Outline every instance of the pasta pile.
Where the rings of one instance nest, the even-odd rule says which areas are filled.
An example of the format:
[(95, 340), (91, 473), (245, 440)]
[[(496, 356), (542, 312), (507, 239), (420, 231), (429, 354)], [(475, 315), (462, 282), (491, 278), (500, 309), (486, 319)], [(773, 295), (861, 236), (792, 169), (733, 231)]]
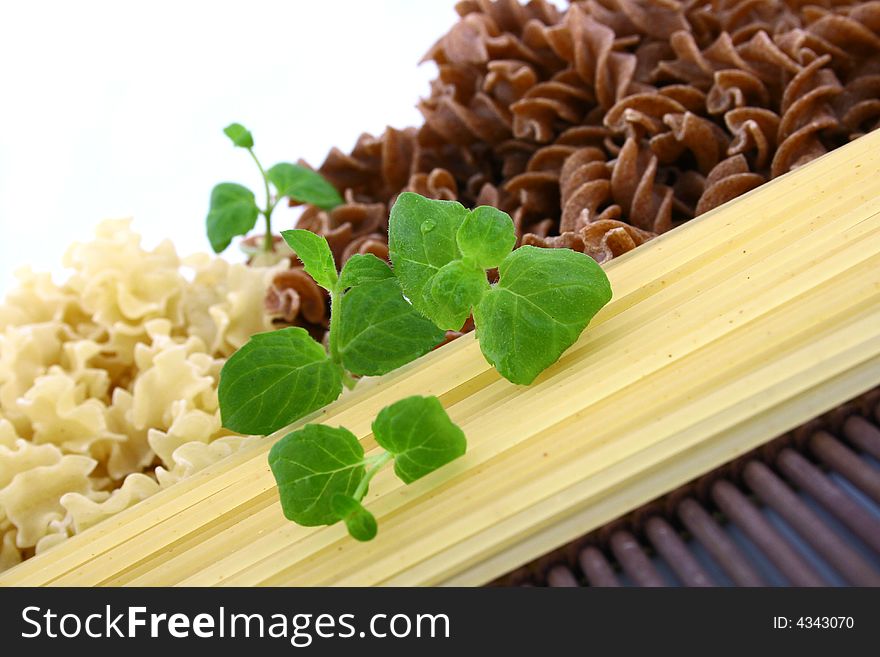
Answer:
[[(340, 263), (355, 252), (387, 256), (386, 231), (389, 206), (403, 189), (442, 199), (458, 199), (467, 206), (489, 204), (507, 211), (514, 219), (521, 244), (577, 249), (603, 262), (877, 127), (880, 120), (880, 3), (821, 0), (586, 0), (573, 2), (564, 13), (545, 0), (463, 0), (456, 5), (461, 20), (425, 56), (440, 67), (429, 97), (419, 103), (426, 122), (419, 129), (387, 129), (379, 138), (363, 134), (350, 154), (332, 150), (319, 171), (344, 192), (346, 203), (330, 211), (307, 207), (299, 225), (328, 238)], [(319, 303), (309, 315), (282, 299), (288, 288), (318, 298), (321, 292), (294, 273), (277, 279), (268, 299), (270, 311), (286, 321), (320, 329)]]
[[(333, 149), (318, 170), (344, 194), (345, 203), (329, 211), (307, 206), (297, 225), (326, 237), (340, 265), (357, 252), (387, 258), (388, 209), (401, 191), (501, 208), (513, 216), (519, 244), (572, 248), (605, 262), (880, 125), (880, 3), (821, 0), (578, 0), (563, 12), (546, 0), (463, 0), (456, 5), (460, 20), (426, 55), (440, 67), (430, 95), (418, 104), (426, 121), (420, 128), (388, 129), (379, 137), (363, 134), (350, 154)], [(169, 242), (146, 252), (125, 221), (102, 223), (95, 242), (73, 246), (65, 261), (75, 272), (63, 286), (46, 275), (23, 272), (20, 286), (0, 308), (0, 570), (58, 543), (235, 450), (246, 439), (221, 430), (216, 391), (222, 361), (253, 334), (281, 324), (304, 326), (319, 340), (328, 328), (327, 297), (295, 259), (264, 268), (233, 265), (204, 255), (181, 261)], [(473, 328), (470, 322), (448, 339)]]
[(265, 291), (274, 274), (288, 266), (286, 261), (275, 268), (253, 268), (204, 255), (181, 260), (167, 240), (151, 251), (142, 248), (128, 221), (106, 221), (99, 226), (94, 242), (72, 245), (63, 263), (74, 270), (67, 283), (56, 285), (48, 274), (21, 271), (19, 285), (0, 308), (0, 571), (42, 551), (124, 509), (234, 451), (246, 439), (221, 429), (217, 397), (218, 375), (225, 358), (253, 334), (273, 327), (262, 307)]

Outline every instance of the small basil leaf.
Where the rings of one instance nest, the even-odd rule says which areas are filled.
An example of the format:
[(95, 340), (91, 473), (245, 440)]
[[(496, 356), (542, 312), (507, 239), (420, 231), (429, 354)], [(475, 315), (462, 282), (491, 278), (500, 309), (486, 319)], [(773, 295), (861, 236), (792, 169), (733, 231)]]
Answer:
[(282, 427), (333, 401), (341, 394), (342, 384), (340, 369), (328, 357), (323, 347), (310, 337), (304, 329), (295, 327), (255, 335), (227, 361), (221, 372), (218, 393), (223, 426), (236, 432), (252, 435), (265, 435)]
[(244, 235), (254, 227), (259, 211), (256, 205), (254, 195), (249, 189), (234, 183), (220, 183), (213, 188), (211, 195), (209, 212), (206, 219), (207, 236), (213, 249), (217, 254), (227, 248), (233, 238), (240, 235)]
[(508, 214), (491, 206), (481, 206), (470, 211), (460, 227), (456, 236), (458, 247), (464, 256), (473, 260), (484, 269), (496, 268), (512, 250), (516, 242), (515, 228), (512, 220)]
[(450, 419), (437, 397), (412, 396), (399, 401), (383, 409), (371, 426), (376, 442), (395, 456), (394, 469), (398, 477), (408, 484), (430, 473), (464, 454), (468, 446), (463, 431)]
[(303, 264), (306, 272), (322, 287), (329, 291), (333, 289), (337, 280), (337, 273), (334, 259), (326, 239), (310, 231), (300, 229), (282, 231), (282, 236)]
[(445, 333), (415, 311), (403, 296), (397, 280), (390, 278), (383, 280), (365, 283), (349, 290), (342, 298), (339, 325), (338, 346), (345, 369), (357, 375), (380, 375), (391, 371), (411, 361), (428, 352), (443, 340)]
[(462, 260), (455, 260), (445, 265), (435, 274), (430, 285), (430, 294), (434, 302), (432, 310), (432, 319), (440, 328), (448, 330), (460, 330), (473, 309), (480, 301), (483, 295), (490, 287), (484, 270), (474, 268), (474, 266)]
[(594, 315), (611, 299), (612, 293), (609, 281), (601, 267), (589, 256), (567, 249), (545, 249), (524, 245), (506, 257), (499, 267), (499, 283), (483, 296), (474, 313), (478, 341), (485, 357), (504, 377), (514, 383), (527, 385), (552, 364), (575, 342)]
[(331, 500), (332, 509), (345, 523), (350, 535), (358, 541), (370, 541), (376, 536), (378, 527), (375, 517), (356, 500), (352, 497), (336, 493)]
[(353, 287), (364, 283), (378, 281), (393, 278), (394, 274), (386, 262), (371, 254), (354, 254), (346, 262), (342, 269), (339, 279), (339, 284), (342, 289)]
[(237, 147), (246, 148), (252, 148), (254, 145), (253, 137), (250, 131), (240, 124), (236, 123), (232, 123), (224, 129), (224, 133), (228, 136)]
[(346, 429), (310, 424), (289, 434), (274, 444), (270, 451), (268, 459), (270, 467), (278, 485), (283, 512), (286, 518), (301, 525), (308, 526), (335, 524), (342, 516), (334, 510), (332, 502), (336, 495), (352, 496), (365, 475), (364, 452), (356, 436)]
[(267, 177), (276, 189), (279, 197), (289, 197), (297, 201), (311, 204), (324, 209), (330, 209), (342, 204), (343, 200), (335, 188), (320, 174), (304, 166), (287, 163), (279, 163), (270, 168), (267, 172)]
[(460, 259), (461, 255), (456, 240), (456, 235), (468, 212), (459, 202), (428, 199), (412, 192), (405, 192), (399, 195), (391, 211), (389, 221), (389, 252), (395, 273), (406, 296), (412, 303), (415, 309), (430, 319), (434, 320), (434, 301), (430, 293), (430, 283), (439, 270), (449, 262)]

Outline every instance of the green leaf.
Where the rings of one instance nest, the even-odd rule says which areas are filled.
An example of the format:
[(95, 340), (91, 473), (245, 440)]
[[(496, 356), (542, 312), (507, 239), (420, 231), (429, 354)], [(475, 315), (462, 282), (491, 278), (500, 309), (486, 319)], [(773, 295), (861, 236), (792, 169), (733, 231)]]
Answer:
[(223, 426), (236, 432), (252, 435), (266, 435), (334, 401), (342, 392), (341, 370), (328, 357), (323, 347), (310, 337), (304, 329), (295, 327), (255, 335), (227, 361), (221, 372), (218, 393)]
[(391, 371), (415, 359), (429, 351), (443, 340), (445, 333), (415, 311), (403, 296), (398, 283), (393, 277), (383, 280), (364, 283), (351, 289), (342, 297), (337, 342), (344, 367), (350, 372), (360, 375), (380, 375)]
[(376, 536), (378, 527), (375, 517), (356, 500), (352, 497), (340, 494), (335, 494), (331, 501), (332, 510), (344, 521), (351, 536), (360, 541), (370, 541)]
[(386, 262), (373, 255), (374, 254), (355, 254), (350, 257), (343, 267), (339, 279), (340, 288), (345, 289), (366, 283), (393, 278), (394, 274)]
[(333, 524), (343, 518), (333, 507), (333, 498), (338, 495), (351, 497), (365, 475), (364, 452), (356, 436), (346, 429), (310, 424), (287, 435), (272, 446), (268, 458), (270, 467), (278, 485), (283, 512), (286, 518), (301, 525), (310, 526)]
[(267, 172), (268, 179), (275, 187), (279, 197), (289, 197), (297, 201), (311, 204), (324, 209), (330, 209), (342, 204), (343, 200), (335, 188), (320, 174), (304, 166), (287, 163), (279, 163), (270, 168)]
[(412, 192), (405, 192), (399, 195), (391, 211), (389, 221), (389, 250), (395, 273), (405, 294), (417, 311), (436, 322), (441, 318), (435, 317), (434, 300), (430, 293), (430, 285), (434, 276), (449, 262), (460, 259), (461, 255), (456, 240), (456, 235), (468, 212), (460, 203), (453, 201), (441, 201), (428, 199)]
[(206, 219), (207, 234), (213, 250), (217, 253), (222, 252), (230, 243), (233, 237), (246, 234), (254, 227), (259, 211), (256, 205), (254, 194), (248, 189), (243, 186), (233, 183), (220, 183), (213, 188), (211, 195), (209, 212)]
[(474, 314), (479, 343), (484, 356), (506, 378), (516, 384), (529, 384), (545, 369), (555, 362), (578, 338), (591, 319), (612, 297), (610, 284), (602, 268), (589, 256), (566, 249), (545, 249), (524, 245), (506, 257), (499, 267), (499, 283), (485, 294)]
[(430, 294), (434, 303), (431, 318), (440, 328), (448, 330), (457, 330), (461, 328), (472, 311), (489, 287), (485, 271), (463, 260), (455, 260), (443, 266), (433, 278), (430, 287)]
[(254, 145), (253, 135), (243, 126), (237, 123), (232, 123), (224, 129), (224, 133), (228, 136), (237, 147), (246, 148), (252, 148)]
[(329, 291), (334, 289), (337, 279), (337, 273), (334, 259), (326, 239), (310, 231), (300, 229), (282, 231), (282, 236), (302, 262), (305, 270), (319, 285)]
[(512, 220), (508, 214), (491, 206), (480, 206), (468, 213), (456, 236), (458, 247), (464, 256), (473, 260), (484, 269), (496, 268), (512, 250), (516, 242), (515, 228)]
[(395, 457), (394, 470), (398, 477), (408, 484), (430, 473), (464, 454), (467, 447), (466, 439), (461, 429), (453, 423), (436, 397), (413, 396), (399, 401), (383, 409), (371, 426), (376, 442)]
[[(575, 341), (594, 315), (611, 297), (610, 285), (601, 268), (588, 256), (568, 250), (541, 250), (528, 246), (511, 253), (516, 241), (514, 225), (507, 213), (484, 205), (469, 212), (458, 203), (428, 199), (413, 193), (403, 193), (397, 198), (389, 220), (389, 251), (395, 273), (405, 294), (415, 309), (443, 329), (459, 330), (472, 311), (481, 348), (488, 361), (504, 376), (513, 382), (527, 384), (552, 363)], [(487, 285), (484, 269), (500, 267), (501, 280), (494, 288)]]

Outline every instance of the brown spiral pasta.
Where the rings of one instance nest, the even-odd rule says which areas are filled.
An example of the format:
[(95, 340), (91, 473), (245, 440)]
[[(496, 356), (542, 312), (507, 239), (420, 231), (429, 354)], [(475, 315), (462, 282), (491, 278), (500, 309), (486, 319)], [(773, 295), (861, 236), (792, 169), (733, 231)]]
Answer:
[(579, 232), (584, 244), (584, 253), (591, 256), (598, 262), (602, 263), (630, 251), (654, 237), (655, 233), (639, 229), (626, 223), (610, 219), (596, 221), (587, 225)]
[[(611, 197), (611, 175), (602, 150), (594, 146), (589, 146), (578, 150), (567, 157), (560, 170), (559, 179), (562, 207), (559, 229), (561, 233), (578, 231), (586, 225), (600, 216), (609, 214), (610, 207), (600, 211), (600, 207), (606, 206)], [(620, 214), (619, 208), (611, 211), (616, 215)]]
[(715, 166), (706, 178), (704, 191), (697, 205), (695, 214), (702, 214), (756, 187), (765, 181), (760, 174), (750, 172), (747, 161), (742, 154), (734, 155)]
[(781, 104), (781, 119), (777, 135), (778, 147), (771, 165), (771, 176), (778, 176), (827, 152), (822, 132), (838, 127), (838, 121), (830, 102), (841, 91), (841, 86), (834, 72), (825, 66), (831, 61), (831, 56), (827, 54), (817, 58), (798, 72), (785, 88)]
[(697, 170), (704, 174), (708, 173), (724, 155), (729, 139), (723, 130), (710, 120), (689, 112), (683, 113), (672, 113), (664, 115), (663, 122), (668, 129), (652, 138), (650, 142), (651, 150), (658, 156), (660, 163), (675, 163), (686, 153), (692, 155)]
[(513, 116), (513, 133), (517, 139), (527, 139), (540, 143), (550, 142), (556, 134), (558, 125), (578, 123), (585, 114), (586, 108), (595, 102), (593, 96), (583, 88), (558, 78), (532, 86), (522, 99), (511, 105)]
[[(425, 121), (421, 127), (362, 136), (349, 154), (333, 149), (319, 170), (344, 196), (346, 204), (329, 212), (307, 206), (298, 224), (327, 237), (340, 265), (355, 252), (387, 257), (387, 215), (398, 193), (407, 189), (433, 198), (458, 200), (467, 206), (490, 204), (512, 215), (520, 244), (576, 249), (604, 262), (880, 125), (880, 2), (814, 0), (575, 0), (564, 12), (545, 0), (463, 0), (455, 7), (461, 18), (424, 56), (438, 66), (438, 76), (419, 105)], [(323, 331), (314, 298), (295, 274), (268, 293), (282, 320)]]
[(841, 125), (848, 135), (848, 139), (853, 139), (880, 126), (880, 73), (873, 73), (856, 78), (846, 85), (840, 95), (835, 101), (835, 106)]
[(434, 199), (443, 200), (454, 200), (458, 198), (458, 185), (453, 175), (448, 171), (444, 169), (435, 169), (428, 173), (419, 173), (415, 174), (410, 178), (405, 190), (418, 193), (423, 196)]
[(523, 243), (544, 248), (566, 248), (583, 252), (592, 257), (598, 262), (602, 263), (630, 251), (657, 235), (613, 219), (601, 219), (589, 223), (576, 232), (565, 232), (557, 236), (544, 237), (531, 233), (523, 236)]
[(577, 4), (573, 4), (560, 24), (544, 31), (545, 37), (555, 53), (570, 65), (588, 89), (592, 89), (599, 107), (606, 110), (629, 90), (637, 63), (635, 55), (614, 50), (615, 42), (615, 31), (599, 21)]
[(726, 69), (715, 72), (713, 84), (709, 91), (706, 101), (706, 109), (709, 113), (714, 115), (745, 106), (766, 106), (769, 102), (769, 92), (765, 84), (751, 71), (736, 69)]
[(275, 276), (269, 289), (265, 301), (265, 307), (270, 316), (276, 317), (285, 322), (293, 324), (300, 319), (311, 325), (324, 325), (327, 317), (325, 299), (325, 293), (301, 267), (295, 267), (279, 273)]
[(727, 111), (724, 115), (724, 121), (733, 138), (727, 150), (728, 155), (737, 155), (742, 154), (751, 156), (754, 168), (758, 170), (763, 170), (769, 165), (770, 159), (776, 147), (776, 138), (779, 128), (779, 117), (771, 110), (758, 107), (739, 107)]

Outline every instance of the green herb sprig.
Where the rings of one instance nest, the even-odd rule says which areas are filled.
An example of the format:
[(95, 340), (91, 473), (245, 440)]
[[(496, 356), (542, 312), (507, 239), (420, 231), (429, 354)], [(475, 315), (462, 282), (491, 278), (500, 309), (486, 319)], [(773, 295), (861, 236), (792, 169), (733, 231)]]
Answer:
[[(400, 195), (392, 209), (389, 224), (390, 255), (395, 268), (374, 256), (358, 254), (349, 259), (339, 274), (326, 239), (307, 230), (291, 230), (281, 233), (316, 283), (328, 291), (332, 303), (327, 350), (301, 328), (289, 328), (253, 336), (224, 366), (218, 389), (223, 426), (245, 434), (268, 434), (333, 401), (360, 376), (385, 374), (427, 353), (443, 339), (445, 329), (459, 329), (470, 314), (474, 316), (478, 341), (485, 357), (507, 380), (528, 385), (574, 343), (597, 311), (611, 299), (611, 287), (601, 267), (589, 256), (566, 249), (543, 249), (527, 246), (514, 250), (515, 232), (509, 215), (486, 206), (469, 211), (457, 202), (432, 200), (409, 192)], [(499, 281), (490, 286), (486, 270), (498, 267)]]
[[(253, 229), (260, 214), (265, 218), (265, 234), (262, 247), (264, 252), (272, 252), (274, 245), (271, 221), (272, 214), (279, 201), (285, 197), (329, 210), (344, 202), (336, 189), (318, 173), (298, 164), (278, 163), (266, 171), (254, 152), (254, 140), (250, 131), (240, 124), (232, 123), (223, 130), (236, 147), (246, 149), (258, 168), (265, 187), (265, 204), (261, 207), (257, 205), (255, 194), (248, 188), (236, 183), (220, 183), (213, 188), (206, 223), (207, 235), (214, 251), (219, 254), (228, 247), (234, 237), (245, 235)], [(271, 194), (270, 183), (276, 194)]]
[(372, 424), (373, 437), (384, 451), (367, 457), (356, 436), (344, 427), (309, 424), (287, 435), (272, 446), (269, 456), (269, 464), (279, 487), (280, 498), (285, 517), (303, 526), (331, 525), (341, 520), (345, 523), (351, 536), (360, 541), (369, 541), (378, 533), (375, 517), (361, 504), (372, 479), (387, 463), (393, 461), (395, 474), (406, 484), (412, 483), (464, 454), (467, 446), (464, 432), (450, 420), (437, 397), (412, 396), (399, 401), (383, 409)]
[[(219, 387), (221, 416), (225, 427), (246, 434), (269, 434), (338, 398), (344, 386), (353, 387), (357, 376), (384, 374), (426, 353), (442, 340), (447, 329), (459, 329), (472, 313), (482, 353), (501, 374), (514, 383), (529, 384), (575, 342), (590, 320), (611, 298), (611, 288), (602, 268), (587, 255), (564, 249), (540, 249), (528, 246), (513, 250), (516, 240), (512, 218), (493, 207), (480, 207), (469, 211), (457, 202), (431, 200), (412, 193), (401, 193), (392, 209), (389, 224), (389, 247), (393, 268), (373, 255), (354, 255), (339, 272), (326, 239), (303, 229), (281, 233), (316, 283), (328, 291), (331, 301), (330, 327), (326, 349), (299, 327), (256, 335), (224, 364)], [(351, 535), (362, 541), (376, 536), (376, 519), (361, 505), (371, 479), (381, 467), (393, 460), (396, 474), (408, 484), (465, 453), (465, 436), (449, 419), (437, 398), (411, 397), (383, 409), (373, 424), (373, 435), (385, 452), (367, 458), (355, 435), (345, 429), (310, 424), (285, 436), (272, 447), (269, 462), (280, 489), (282, 506), (287, 518), (306, 526), (345, 522)], [(498, 282), (490, 285), (487, 271), (498, 268)]]
[[(506, 213), (486, 205), (469, 211), (458, 202), (427, 199), (415, 193), (405, 192), (399, 196), (391, 211), (389, 222), (389, 248), (395, 274), (405, 294), (416, 310), (443, 329), (459, 329), (470, 314), (474, 316), (477, 337), (483, 354), (502, 376), (514, 383), (528, 385), (545, 369), (554, 363), (578, 338), (593, 317), (612, 297), (610, 284), (602, 268), (590, 256), (567, 249), (543, 249), (526, 245), (513, 251), (516, 240), (513, 222)], [(498, 267), (498, 284), (487, 283), (487, 270)]]
[(318, 284), (329, 292), (331, 303), (330, 326), (327, 351), (302, 328), (294, 327), (255, 335), (225, 363), (221, 374), (218, 394), (223, 425), (243, 434), (268, 434), (328, 404), (340, 395), (344, 386), (354, 387), (357, 376), (385, 374), (428, 352), (442, 340), (445, 333), (416, 311), (404, 297), (398, 282), (385, 262), (370, 254), (358, 254), (349, 259), (339, 274), (326, 239), (306, 230), (297, 229), (282, 232), (283, 237), (302, 262), (305, 270)]

